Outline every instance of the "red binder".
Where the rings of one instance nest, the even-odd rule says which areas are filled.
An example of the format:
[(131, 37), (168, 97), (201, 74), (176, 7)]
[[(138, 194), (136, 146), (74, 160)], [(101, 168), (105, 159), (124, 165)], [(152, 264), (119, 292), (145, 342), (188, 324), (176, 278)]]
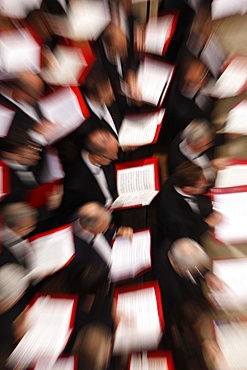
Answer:
[(45, 205), (47, 204), (48, 198), (50, 193), (55, 189), (57, 185), (61, 184), (62, 180), (63, 179), (59, 179), (57, 180), (43, 184), (32, 189), (28, 191), (27, 197), (26, 200), (33, 208), (40, 208)]
[(0, 160), (0, 200), (7, 196), (10, 192), (9, 186), (10, 187), (9, 171), (8, 167), (4, 162)]

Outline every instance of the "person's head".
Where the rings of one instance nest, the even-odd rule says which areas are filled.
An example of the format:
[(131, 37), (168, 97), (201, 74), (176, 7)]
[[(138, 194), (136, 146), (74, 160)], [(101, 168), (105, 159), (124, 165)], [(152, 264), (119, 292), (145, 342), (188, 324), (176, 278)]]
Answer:
[(119, 146), (117, 139), (108, 130), (104, 129), (96, 129), (89, 133), (85, 139), (83, 147), (88, 151), (89, 155), (89, 159), (93, 164), (97, 165), (101, 165), (105, 166), (110, 164), (110, 163), (118, 158), (118, 154)]
[(85, 93), (89, 98), (91, 100), (101, 105), (105, 104), (110, 107), (115, 100), (115, 96), (112, 88), (110, 80), (108, 76), (101, 65), (96, 63), (91, 69), (84, 82), (82, 86)]
[(192, 120), (188, 126), (184, 129), (182, 134), (182, 138), (186, 140), (188, 147), (194, 152), (199, 154), (204, 152), (208, 149), (213, 145), (214, 135), (213, 131), (209, 125), (209, 122), (205, 119), (204, 119), (199, 118)]
[(209, 267), (210, 262), (210, 258), (198, 243), (191, 239), (187, 238), (182, 238), (175, 241), (172, 245), (169, 252), (168, 251), (168, 256), (172, 266), (177, 273), (183, 277), (193, 281), (198, 277), (200, 277), (200, 273), (206, 270), (205, 269)]
[(180, 85), (181, 92), (187, 97), (192, 98), (205, 84), (207, 80), (208, 76), (208, 70), (203, 62), (190, 54), (186, 54), (186, 55), (183, 61), (182, 74)]
[(113, 23), (111, 23), (106, 29), (104, 32), (102, 37), (103, 43), (105, 47), (112, 56), (119, 55), (119, 56), (123, 61), (127, 56), (127, 40), (126, 36), (121, 29), (121, 27)]
[(25, 292), (29, 284), (29, 281), (27, 277), (27, 272), (24, 267), (18, 264), (12, 263), (8, 263), (0, 268), (0, 315), (12, 307), (21, 297)]
[(14, 80), (9, 84), (12, 89), (12, 98), (18, 102), (24, 102), (34, 106), (39, 98), (42, 97), (44, 90), (44, 83), (40, 77), (35, 73), (31, 71), (26, 71), (28, 72), (23, 72), (19, 74), (18, 79)]
[(4, 224), (8, 227), (20, 237), (24, 237), (31, 233), (35, 229), (37, 224), (38, 212), (37, 210), (31, 207), (28, 203), (22, 202), (12, 203), (8, 204), (3, 208), (1, 212), (3, 219)]
[(191, 162), (187, 161), (180, 165), (176, 168), (172, 177), (172, 181), (173, 185), (180, 188), (185, 194), (192, 195), (203, 194), (207, 187), (207, 182), (203, 174), (203, 169)]
[(104, 206), (99, 203), (95, 202), (90, 202), (85, 204), (79, 209), (77, 213), (81, 227), (95, 235), (105, 232), (109, 227), (111, 222), (111, 215), (104, 207)]
[(41, 146), (31, 141), (28, 135), (24, 129), (17, 128), (13, 130), (9, 136), (1, 142), (1, 148), (2, 156), (7, 159), (14, 160), (22, 165), (31, 166), (36, 166), (40, 159), (40, 154), (42, 150)]

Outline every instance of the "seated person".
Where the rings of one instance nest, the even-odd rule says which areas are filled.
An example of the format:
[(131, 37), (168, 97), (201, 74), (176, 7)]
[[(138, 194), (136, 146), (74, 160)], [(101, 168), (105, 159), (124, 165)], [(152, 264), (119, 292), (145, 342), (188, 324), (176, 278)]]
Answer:
[(167, 237), (173, 240), (183, 237), (189, 237), (199, 242), (204, 233), (217, 225), (222, 219), (221, 213), (212, 210), (210, 199), (203, 195), (207, 188), (208, 184), (203, 174), (202, 169), (191, 162), (185, 162), (176, 168), (174, 173), (164, 184), (159, 195), (158, 224), (160, 234), (160, 238)]
[(224, 168), (228, 160), (227, 158), (222, 158), (214, 159), (214, 151), (216, 142), (224, 139), (221, 137), (215, 137), (214, 133), (207, 120), (203, 119), (194, 119), (183, 131), (182, 133), (178, 134), (171, 144), (168, 155), (168, 172), (171, 176), (177, 166), (188, 160), (194, 163), (203, 169), (203, 173), (209, 184), (213, 183), (215, 176), (215, 171)]

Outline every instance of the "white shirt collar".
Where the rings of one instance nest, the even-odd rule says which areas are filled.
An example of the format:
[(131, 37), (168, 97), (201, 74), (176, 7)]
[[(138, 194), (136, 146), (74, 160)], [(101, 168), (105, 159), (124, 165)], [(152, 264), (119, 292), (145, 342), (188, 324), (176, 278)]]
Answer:
[(188, 158), (188, 159), (192, 161), (196, 159), (199, 155), (200, 157), (200, 153), (197, 153), (191, 150), (188, 146), (187, 140), (185, 139), (179, 144), (179, 148), (182, 154)]
[(89, 159), (89, 153), (83, 150), (81, 152), (81, 156), (83, 160), (89, 169), (92, 173), (94, 175), (98, 175), (101, 168), (99, 165), (96, 165), (92, 164), (90, 160)]
[(80, 238), (89, 243), (94, 239), (95, 235), (88, 231), (82, 228), (82, 227), (78, 218), (77, 220), (73, 222), (73, 228), (75, 235), (76, 235)]

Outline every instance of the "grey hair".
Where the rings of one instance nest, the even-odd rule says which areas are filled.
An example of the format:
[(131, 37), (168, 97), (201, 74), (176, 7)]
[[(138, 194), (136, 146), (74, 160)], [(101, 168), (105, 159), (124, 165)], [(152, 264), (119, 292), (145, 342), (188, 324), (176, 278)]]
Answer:
[(209, 257), (199, 244), (193, 240), (188, 238), (182, 238), (175, 241), (172, 245), (170, 249), (174, 262), (180, 269), (185, 270), (190, 270), (195, 268), (195, 266), (201, 265), (208, 268), (210, 260)]
[(182, 135), (182, 139), (186, 139), (186, 140), (188, 144), (192, 143), (194, 144), (198, 144), (201, 139), (201, 138), (206, 136), (209, 137), (213, 135), (213, 132), (209, 125), (209, 122), (205, 119), (195, 119), (190, 122), (190, 123), (183, 131)]
[(87, 227), (85, 228), (93, 229), (97, 227), (101, 220), (101, 217), (105, 215), (106, 211), (103, 205), (99, 203), (95, 202), (90, 202), (85, 204), (78, 210), (77, 214), (80, 220), (80, 223), (83, 228)]
[(24, 220), (30, 217), (38, 218), (38, 210), (32, 207), (27, 203), (23, 202), (15, 202), (17, 203), (12, 203), (5, 206), (1, 212), (3, 217), (4, 223), (10, 228), (12, 228), (18, 225), (19, 221)]

